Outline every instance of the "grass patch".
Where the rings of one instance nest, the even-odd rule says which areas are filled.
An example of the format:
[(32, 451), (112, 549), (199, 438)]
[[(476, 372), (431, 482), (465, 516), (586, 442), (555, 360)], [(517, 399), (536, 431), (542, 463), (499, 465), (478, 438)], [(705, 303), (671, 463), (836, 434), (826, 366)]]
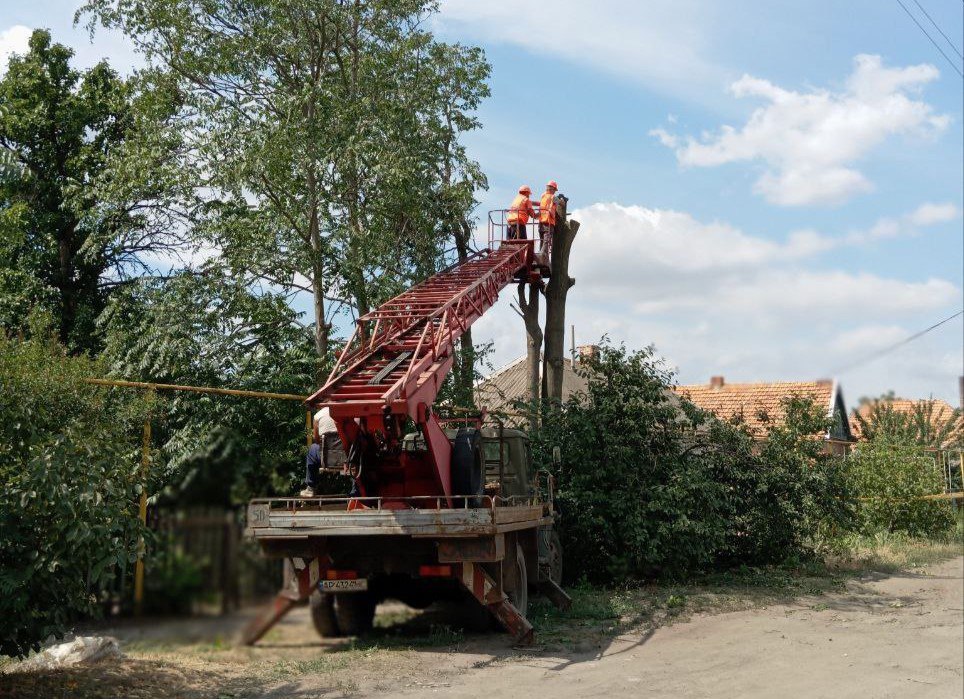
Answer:
[(944, 561), (964, 553), (964, 539), (960, 523), (942, 540), (920, 539), (893, 533), (880, 533), (873, 535), (850, 535), (841, 539), (839, 543), (840, 549), (828, 556), (828, 565), (837, 570), (858, 574), (872, 571), (891, 573), (904, 569), (914, 569)]

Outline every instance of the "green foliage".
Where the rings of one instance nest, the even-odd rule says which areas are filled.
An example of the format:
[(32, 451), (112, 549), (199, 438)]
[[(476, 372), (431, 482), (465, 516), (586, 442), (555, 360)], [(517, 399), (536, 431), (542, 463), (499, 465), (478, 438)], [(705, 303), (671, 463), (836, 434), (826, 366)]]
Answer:
[[(102, 318), (100, 326), (106, 341), (104, 359), (113, 375), (127, 379), (305, 395), (313, 391), (316, 362), (309, 333), (296, 323), (296, 313), (275, 293), (252, 294), (247, 285), (216, 265), (208, 265), (199, 273), (181, 273), (164, 282), (149, 282), (131, 285), (115, 296)], [(259, 399), (177, 392), (162, 394), (163, 406), (156, 414), (154, 442), (160, 450), (155, 469), (164, 474), (168, 495), (182, 503), (228, 504), (275, 493), (290, 493), (302, 479), (306, 429), (304, 408), (298, 401)]]
[[(119, 568), (132, 567), (141, 533), (136, 500), (142, 486), (139, 454), (141, 423), (148, 406), (128, 393), (85, 385), (83, 378), (101, 373), (101, 366), (83, 357), (67, 358), (62, 347), (50, 339), (12, 340), (0, 336), (0, 481), (0, 647), (0, 655), (24, 655), (51, 635), (62, 636), (75, 620), (97, 614), (96, 592)], [(43, 328), (34, 327), (36, 338), (44, 336)]]
[(943, 475), (933, 455), (925, 453), (920, 447), (879, 437), (872, 442), (860, 444), (848, 459), (847, 465), (860, 500), (858, 511), (861, 532), (871, 534), (881, 531), (921, 537), (941, 537), (953, 524), (953, 512), (949, 501), (918, 499), (923, 496), (941, 493), (944, 488)]
[(718, 564), (761, 563), (808, 555), (824, 530), (845, 525), (849, 516), (847, 482), (837, 462), (823, 454), (819, 434), (827, 429), (826, 420), (805, 400), (788, 401), (786, 425), (775, 427), (766, 443), (757, 444), (741, 426), (718, 422), (670, 392), (671, 375), (649, 349), (633, 353), (604, 343), (598, 358), (587, 364), (587, 393), (573, 396), (559, 412), (547, 412), (533, 445), (536, 461), (549, 468), (552, 445), (560, 445), (564, 457), (557, 477), (567, 575), (609, 582), (662, 575), (684, 575)]
[(72, 50), (52, 42), (48, 31), (34, 31), (26, 55), (12, 57), (0, 85), (0, 143), (7, 158), (0, 172), (0, 328), (23, 331), (30, 308), (43, 308), (55, 314), (60, 340), (74, 351), (97, 348), (92, 328), (105, 303), (110, 290), (134, 271), (144, 270), (143, 253), (168, 249), (182, 242), (175, 230), (178, 219), (168, 204), (182, 170), (168, 166), (179, 143), (167, 127), (177, 101), (172, 91), (141, 91), (137, 80), (124, 81), (104, 61), (83, 72), (71, 68)]
[(180, 551), (169, 542), (162, 542), (145, 557), (145, 610), (148, 614), (165, 615), (181, 615), (190, 614), (194, 603), (204, 589), (204, 579), (201, 565), (191, 557)]
[(180, 87), (191, 117), (184, 126), (198, 145), (196, 159), (217, 201), (210, 206), (201, 233), (220, 248), (234, 271), (271, 284), (290, 295), (303, 291), (313, 296), (316, 352), (324, 358), (332, 322), (358, 316), (439, 267), (446, 239), (466, 230), (475, 188), (486, 186), (478, 165), (467, 157), (459, 135), (478, 126), (472, 113), (487, 93), (488, 66), (480, 49), (437, 42), (425, 26), (436, 5), (428, 0), (371, 0), (352, 4), (328, 0), (252, 0), (241, 3), (209, 3), (192, 0), (88, 0), (82, 10), (91, 20), (125, 32), (148, 60), (181, 76)]
[(870, 403), (870, 410), (865, 413), (856, 410), (854, 417), (859, 427), (861, 436), (868, 441), (884, 440), (892, 443), (934, 448), (959, 448), (964, 445), (964, 423), (960, 409), (951, 409), (941, 401), (923, 400), (915, 402), (909, 411), (895, 409), (893, 392), (874, 400), (861, 399), (862, 404)]
[(825, 542), (837, 532), (850, 526), (852, 519), (853, 491), (847, 478), (843, 461), (828, 454), (821, 438), (831, 426), (824, 410), (807, 398), (791, 396), (784, 401), (784, 420), (770, 427), (766, 439), (761, 442), (751, 440), (739, 424), (711, 424), (700, 458), (709, 466), (713, 479), (726, 484), (727, 502), (723, 512), (728, 524), (724, 557), (733, 562), (778, 562), (807, 552), (809, 547)]

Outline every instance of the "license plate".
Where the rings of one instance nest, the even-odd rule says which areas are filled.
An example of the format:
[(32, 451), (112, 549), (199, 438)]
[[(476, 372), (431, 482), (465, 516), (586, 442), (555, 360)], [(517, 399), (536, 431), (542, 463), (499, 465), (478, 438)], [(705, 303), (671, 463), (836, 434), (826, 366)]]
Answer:
[(343, 579), (341, 580), (323, 580), (319, 582), (319, 589), (324, 592), (356, 592), (368, 590), (368, 579)]

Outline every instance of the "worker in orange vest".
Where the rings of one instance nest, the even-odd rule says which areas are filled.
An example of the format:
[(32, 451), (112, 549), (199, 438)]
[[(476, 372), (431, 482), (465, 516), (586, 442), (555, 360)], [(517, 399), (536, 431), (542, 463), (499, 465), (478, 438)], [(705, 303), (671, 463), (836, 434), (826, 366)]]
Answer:
[(507, 239), (526, 239), (526, 225), (530, 217), (535, 218), (536, 214), (532, 203), (529, 198), (531, 191), (529, 185), (524, 185), (519, 188), (518, 193), (511, 204), (506, 218), (507, 224)]
[(556, 221), (556, 210), (555, 195), (558, 189), (558, 185), (554, 180), (550, 180), (547, 184), (546, 189), (541, 198), (539, 208), (539, 225), (540, 251), (544, 252), (543, 248), (554, 232)]

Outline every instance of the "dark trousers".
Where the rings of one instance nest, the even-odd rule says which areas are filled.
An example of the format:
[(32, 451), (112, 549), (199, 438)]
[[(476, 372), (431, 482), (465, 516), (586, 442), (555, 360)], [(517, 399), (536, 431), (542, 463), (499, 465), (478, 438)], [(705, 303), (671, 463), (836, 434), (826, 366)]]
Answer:
[(527, 239), (526, 227), (525, 224), (519, 223), (508, 223), (507, 235), (508, 239), (512, 240), (519, 239), (523, 240)]
[(315, 442), (309, 448), (306, 460), (306, 467), (305, 484), (311, 488), (316, 488), (319, 484), (319, 473), (322, 463), (322, 451), (321, 444)]

